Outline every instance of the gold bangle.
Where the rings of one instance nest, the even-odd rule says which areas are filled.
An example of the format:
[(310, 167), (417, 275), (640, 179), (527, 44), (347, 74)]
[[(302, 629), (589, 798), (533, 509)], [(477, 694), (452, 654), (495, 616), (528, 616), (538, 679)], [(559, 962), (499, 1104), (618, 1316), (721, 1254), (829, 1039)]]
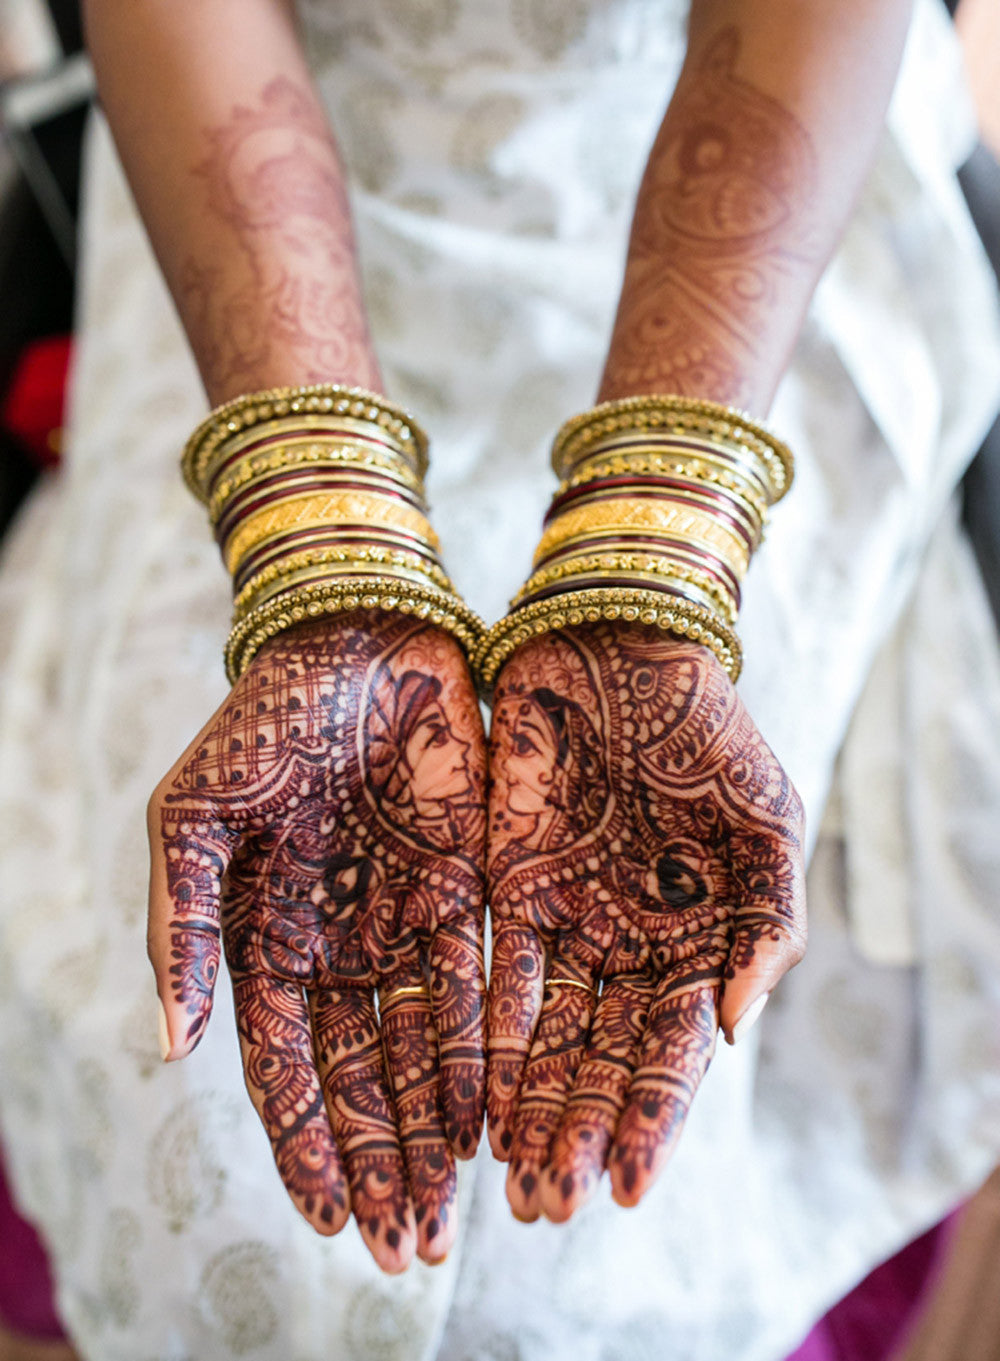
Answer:
[(453, 635), (471, 659), (485, 634), (483, 621), (457, 597), (430, 586), (417, 587), (386, 576), (372, 574), (304, 587), (272, 600), (250, 613), (232, 629), (225, 650), (227, 676), (232, 684), (239, 679), (265, 642), (297, 624), (332, 614), (360, 609), (380, 609), (412, 615), (444, 629)]
[(568, 539), (584, 535), (596, 536), (602, 533), (645, 530), (656, 531), (690, 539), (711, 553), (720, 554), (741, 578), (749, 566), (750, 552), (746, 543), (711, 513), (688, 509), (677, 504), (656, 499), (616, 498), (569, 509), (554, 520), (544, 531), (534, 556), (534, 567)]
[[(275, 578), (256, 592), (253, 600), (238, 608), (234, 603), (233, 624), (237, 623), (270, 600), (296, 590), (300, 587), (324, 583), (334, 584), (345, 578), (356, 579), (367, 571), (377, 571), (379, 576), (408, 584), (422, 586), (436, 586), (431, 577), (423, 570), (396, 564), (383, 563), (374, 569), (363, 562), (347, 561), (340, 564), (311, 565), (292, 570)], [(454, 594), (450, 588), (436, 587)]]
[(763, 535), (764, 523), (746, 504), (738, 501), (723, 490), (713, 490), (695, 485), (674, 487), (667, 489), (658, 486), (653, 482), (644, 482), (637, 478), (618, 489), (590, 488), (588, 483), (576, 488), (572, 500), (558, 508), (554, 521), (570, 511), (594, 505), (618, 505), (632, 500), (647, 504), (678, 505), (682, 504), (703, 512), (735, 531), (741, 530), (752, 541), (751, 553)]
[(742, 650), (737, 635), (710, 611), (659, 591), (618, 588), (597, 588), (570, 592), (528, 605), (506, 616), (491, 628), (475, 653), (474, 666), (483, 693), (488, 694), (500, 668), (514, 651), (532, 638), (566, 627), (604, 620), (643, 624), (656, 627), (710, 648), (735, 683), (742, 666)]
[(239, 523), (223, 548), (224, 561), (231, 574), (235, 574), (241, 560), (269, 537), (294, 530), (303, 530), (345, 523), (365, 523), (403, 529), (413, 534), (438, 552), (440, 546), (436, 535), (425, 515), (387, 496), (374, 493), (339, 492), (327, 494), (307, 493), (282, 500)]
[(762, 523), (767, 520), (768, 503), (759, 481), (748, 476), (741, 478), (733, 473), (733, 463), (700, 452), (697, 457), (681, 457), (681, 448), (676, 448), (673, 457), (665, 453), (651, 452), (658, 446), (649, 446), (643, 451), (620, 453), (610, 456), (592, 455), (581, 461), (572, 475), (559, 484), (556, 497), (589, 482), (616, 476), (648, 474), (674, 476), (720, 488), (749, 505)]
[(624, 431), (653, 431), (667, 435), (701, 431), (729, 445), (747, 449), (760, 460), (770, 484), (772, 503), (781, 499), (791, 485), (794, 471), (794, 460), (788, 447), (765, 426), (737, 409), (713, 402), (674, 395), (642, 395), (603, 403), (566, 421), (557, 434), (552, 448), (552, 465), (560, 480), (569, 475), (574, 464), (602, 441), (612, 439)]
[(577, 556), (542, 568), (535, 572), (510, 601), (510, 609), (515, 609), (532, 594), (564, 580), (594, 574), (626, 573), (649, 578), (665, 578), (689, 584), (702, 592), (728, 623), (735, 623), (738, 611), (738, 602), (719, 580), (707, 571), (690, 567), (666, 554), (626, 552), (622, 553), (595, 553)]
[(224, 480), (215, 487), (207, 503), (210, 520), (216, 524), (226, 504), (236, 492), (247, 485), (272, 473), (296, 467), (339, 468), (377, 471), (419, 496), (423, 497), (423, 484), (406, 463), (360, 445), (352, 445), (331, 441), (321, 442), (310, 436), (301, 440), (289, 440), (266, 452), (259, 452), (234, 465)]
[(273, 562), (252, 577), (235, 598), (233, 604), (234, 612), (241, 613), (251, 608), (259, 592), (290, 573), (304, 568), (330, 564), (351, 564), (357, 566), (373, 566), (375, 571), (384, 568), (407, 567), (422, 574), (443, 590), (454, 591), (453, 584), (444, 570), (436, 563), (427, 562), (418, 555), (401, 549), (390, 549), (375, 544), (361, 545), (355, 548), (323, 546), (292, 553)]
[(362, 388), (333, 384), (318, 384), (267, 389), (242, 395), (214, 409), (197, 428), (187, 443), (181, 460), (186, 484), (199, 499), (204, 501), (205, 471), (219, 447), (241, 432), (271, 420), (281, 420), (287, 417), (333, 416), (351, 418), (367, 423), (393, 442), (410, 460), (416, 473), (422, 477), (427, 469), (427, 436), (405, 410), (381, 395)]

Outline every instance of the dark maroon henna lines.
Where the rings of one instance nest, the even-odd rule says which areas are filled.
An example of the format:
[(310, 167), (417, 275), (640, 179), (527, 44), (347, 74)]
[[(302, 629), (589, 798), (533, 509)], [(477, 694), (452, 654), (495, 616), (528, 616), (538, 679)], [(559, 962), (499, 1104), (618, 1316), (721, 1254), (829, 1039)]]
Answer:
[(489, 875), (494, 923), (494, 958), (491, 978), (488, 1105), (491, 1143), (498, 1157), (510, 1159), (508, 1194), (516, 1214), (564, 1219), (591, 1194), (607, 1164), (617, 1200), (634, 1204), (669, 1155), (710, 1058), (720, 1021), (728, 1036), (744, 1012), (801, 956), (804, 934), (800, 803), (789, 781), (755, 728), (724, 673), (707, 650), (640, 627), (597, 625), (549, 635), (525, 646), (506, 664), (496, 691), (491, 748)]
[(242, 255), (242, 269), (230, 258), (225, 272), (204, 268), (195, 258), (188, 261), (180, 280), (181, 301), (204, 379), (214, 401), (279, 382), (302, 383), (336, 380), (379, 389), (381, 381), (368, 332), (357, 271), (352, 223), (339, 156), (323, 114), (313, 98), (283, 77), (270, 82), (254, 104), (235, 108), (227, 124), (207, 131), (208, 154), (195, 171), (209, 213), (234, 236)]
[(200, 737), (153, 797), (150, 822), (154, 870), (149, 940), (176, 1058), (196, 1044), (209, 1014), (221, 934), (232, 979), (248, 1089), (270, 1135), (279, 1171), (295, 1203), (320, 1232), (337, 1232), (352, 1207), (376, 1259), (389, 1270), (404, 1267), (415, 1245), (427, 1261), (443, 1257), (455, 1235), (455, 1156), (470, 1157), (478, 1144), (484, 1102), (482, 912), (485, 766), (481, 721), (465, 662), (449, 636), (405, 617), (375, 614), (304, 626), (268, 644)]
[(816, 229), (814, 153), (807, 133), (785, 107), (737, 75), (741, 44), (737, 28), (728, 27), (717, 33), (682, 76), (651, 153), (637, 202), (623, 291), (600, 393), (601, 401), (642, 392), (671, 392), (754, 408), (768, 405), (758, 371), (778, 371), (797, 329), (805, 294), (823, 255)]

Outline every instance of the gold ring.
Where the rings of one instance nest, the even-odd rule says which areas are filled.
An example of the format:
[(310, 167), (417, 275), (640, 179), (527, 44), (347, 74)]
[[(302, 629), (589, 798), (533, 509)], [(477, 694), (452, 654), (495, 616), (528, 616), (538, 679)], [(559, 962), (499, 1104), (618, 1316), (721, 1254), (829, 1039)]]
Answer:
[(545, 980), (545, 987), (556, 986), (568, 986), (581, 989), (592, 994), (594, 990), (592, 985), (586, 984), (573, 979), (557, 977), (550, 977)]
[(385, 995), (384, 997), (380, 996), (380, 1002), (383, 1006), (398, 997), (406, 995), (419, 995), (427, 997), (427, 989), (425, 984), (419, 985), (406, 985), (398, 987)]

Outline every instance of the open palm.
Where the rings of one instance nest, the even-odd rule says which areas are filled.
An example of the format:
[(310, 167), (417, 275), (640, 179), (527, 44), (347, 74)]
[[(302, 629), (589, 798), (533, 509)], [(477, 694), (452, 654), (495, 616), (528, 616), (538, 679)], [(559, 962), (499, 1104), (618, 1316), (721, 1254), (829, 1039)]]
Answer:
[(233, 984), (247, 1087), (271, 1140), (280, 1174), (295, 1204), (321, 1233), (338, 1232), (352, 1208), (375, 1258), (387, 1270), (403, 1269), (416, 1249), (427, 1261), (443, 1257), (455, 1237), (455, 1156), (470, 1157), (478, 1144), (483, 1104), (482, 862), (484, 835), (485, 759), (481, 722), (465, 660), (449, 635), (404, 616), (373, 613), (314, 622), (281, 635), (262, 650), (221, 708), (157, 789), (149, 809), (153, 861), (149, 943), (175, 1059), (194, 1047), (209, 1017), (221, 935)]
[(498, 1157), (509, 1160), (508, 1198), (519, 1217), (565, 1219), (588, 1198), (608, 1165), (616, 1200), (634, 1205), (668, 1157), (713, 1052), (719, 1023), (727, 1033), (801, 956), (805, 937), (801, 802), (710, 651), (640, 626), (597, 624), (541, 637), (518, 650), (502, 671), (496, 692), (492, 733), (488, 868), (495, 945), (490, 986), (488, 1108), (491, 1144)]

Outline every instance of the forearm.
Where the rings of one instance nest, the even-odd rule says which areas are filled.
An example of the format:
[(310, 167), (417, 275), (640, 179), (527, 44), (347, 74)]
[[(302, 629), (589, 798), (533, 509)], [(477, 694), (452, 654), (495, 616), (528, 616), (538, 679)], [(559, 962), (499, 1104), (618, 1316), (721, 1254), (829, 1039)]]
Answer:
[(824, 0), (693, 0), (686, 63), (649, 158), (637, 200), (623, 288), (599, 395), (604, 400), (640, 393), (676, 393), (738, 405), (760, 414), (766, 412), (785, 366), (816, 283), (839, 238), (873, 155), (897, 71), (913, 0), (854, 0), (835, 6)]
[(244, 391), (275, 385), (330, 381), (380, 388), (380, 378), (365, 319), (344, 179), (337, 148), (308, 75), (290, 4), (283, 0), (85, 0), (87, 39), (102, 100), (142, 217), (185, 328), (211, 401), (216, 404)]

